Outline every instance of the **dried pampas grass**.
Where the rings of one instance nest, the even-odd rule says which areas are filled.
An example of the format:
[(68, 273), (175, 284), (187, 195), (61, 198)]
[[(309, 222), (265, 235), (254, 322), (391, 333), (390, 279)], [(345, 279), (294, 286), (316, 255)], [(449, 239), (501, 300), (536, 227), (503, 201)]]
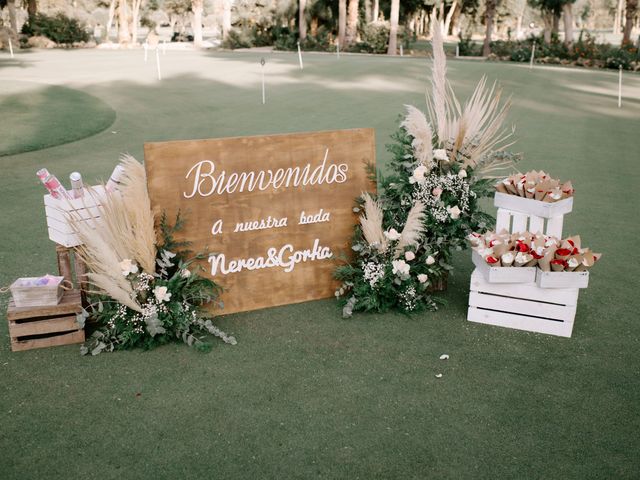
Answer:
[(124, 153), (121, 157), (121, 163), (124, 167), (124, 171), (120, 189), (125, 206), (125, 212), (129, 219), (132, 236), (127, 240), (131, 242), (132, 259), (136, 259), (146, 273), (151, 274), (155, 273), (156, 243), (156, 236), (154, 228), (154, 219), (147, 190), (146, 179), (146, 173), (143, 165), (130, 155)]
[(425, 207), (421, 202), (417, 201), (414, 204), (408, 214), (406, 222), (395, 250), (395, 257), (397, 258), (404, 250), (404, 248), (413, 245), (417, 245), (424, 230), (424, 225)]
[(446, 76), (446, 59), (440, 23), (434, 12), (431, 19), (434, 26), (432, 42), (433, 58), (431, 84), (431, 93), (427, 92), (426, 101), (429, 122), (436, 131), (438, 145), (448, 151), (450, 161), (455, 161), (459, 152), (464, 157), (463, 166), (475, 167), (481, 165), (477, 173), (486, 173), (506, 167), (501, 159), (487, 161), (487, 157), (493, 152), (504, 150), (514, 143), (509, 141), (514, 129), (504, 129), (503, 125), (510, 107), (510, 99), (501, 105), (501, 90), (494, 84), (488, 89), (484, 76), (479, 82), (470, 98), (462, 108)]
[(432, 145), (433, 137), (433, 133), (424, 113), (419, 110), (415, 107), (409, 105), (405, 105), (407, 111), (407, 115), (401, 125), (406, 130), (409, 135), (413, 137), (412, 146), (416, 159), (430, 171), (432, 170), (435, 165), (433, 161), (433, 150)]
[(78, 248), (78, 252), (88, 268), (88, 281), (97, 288), (99, 292), (105, 293), (118, 302), (138, 312), (142, 310), (137, 301), (133, 287), (123, 274), (120, 264), (124, 259), (134, 260), (144, 272), (151, 275), (155, 273), (156, 240), (153, 225), (153, 217), (146, 187), (146, 179), (143, 166), (129, 155), (123, 155), (121, 164), (124, 168), (123, 180), (117, 192), (100, 194), (95, 189), (89, 188), (87, 194), (95, 197), (97, 203), (101, 204), (98, 215), (99, 221), (86, 221), (76, 214), (70, 214), (69, 222), (83, 244)]
[(386, 251), (388, 245), (386, 237), (384, 236), (383, 221), (383, 213), (381, 208), (377, 201), (373, 199), (369, 193), (363, 193), (362, 197), (364, 201), (364, 215), (359, 216), (363, 235), (369, 245), (376, 248), (381, 252)]

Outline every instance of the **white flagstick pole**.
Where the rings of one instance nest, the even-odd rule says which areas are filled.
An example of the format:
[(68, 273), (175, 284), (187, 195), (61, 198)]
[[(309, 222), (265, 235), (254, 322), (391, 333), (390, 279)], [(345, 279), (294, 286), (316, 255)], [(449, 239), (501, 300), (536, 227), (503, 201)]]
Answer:
[(459, 58), (459, 44), (456, 44), (456, 58)]
[(618, 100), (618, 108), (621, 108), (622, 104), (622, 73), (623, 69), (621, 64), (619, 67), (619, 71)]
[(12, 59), (14, 58), (14, 54), (12, 44), (11, 38), (9, 38), (9, 43), (10, 55)]
[(148, 44), (146, 41), (143, 45), (144, 51), (144, 62), (147, 63), (148, 59)]
[(302, 55), (301, 51), (300, 42), (297, 43), (298, 53), (299, 59), (300, 69), (303, 70), (303, 64)]
[(262, 90), (262, 105), (266, 104), (266, 100), (265, 81), (265, 77), (264, 70), (265, 62), (264, 58), (262, 58), (260, 64), (261, 62)]
[(400, 48), (400, 56), (403, 56), (403, 46), (401, 43)]
[(340, 59), (340, 44), (338, 43), (336, 44), (337, 50), (337, 59)]
[(156, 58), (157, 68), (158, 80), (161, 80), (161, 75), (160, 60), (159, 51), (157, 47), (156, 48)]
[(530, 69), (534, 68), (533, 67), (535, 53), (535, 49), (536, 45), (537, 44), (533, 43), (532, 48), (530, 60)]

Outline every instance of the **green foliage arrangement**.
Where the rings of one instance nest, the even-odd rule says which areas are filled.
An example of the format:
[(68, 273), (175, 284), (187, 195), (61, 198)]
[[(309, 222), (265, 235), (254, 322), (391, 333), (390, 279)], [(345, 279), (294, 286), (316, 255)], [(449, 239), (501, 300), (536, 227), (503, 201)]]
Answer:
[(61, 13), (51, 16), (39, 13), (23, 25), (22, 33), (29, 36), (43, 36), (48, 38), (58, 44), (63, 45), (70, 45), (77, 42), (85, 42), (89, 40), (89, 34), (76, 19), (71, 18)]

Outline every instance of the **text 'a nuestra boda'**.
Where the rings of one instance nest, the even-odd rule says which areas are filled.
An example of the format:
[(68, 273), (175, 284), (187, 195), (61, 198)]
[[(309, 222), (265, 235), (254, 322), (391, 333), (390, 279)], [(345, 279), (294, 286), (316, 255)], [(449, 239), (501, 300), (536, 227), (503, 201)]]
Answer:
[(183, 192), (183, 196), (188, 199), (196, 196), (207, 197), (214, 195), (230, 194), (243, 192), (264, 191), (269, 189), (294, 188), (303, 186), (328, 184), (341, 184), (347, 181), (348, 165), (344, 163), (334, 164), (329, 161), (329, 149), (326, 149), (322, 162), (316, 165), (310, 162), (302, 166), (295, 166), (283, 168), (243, 172), (236, 172), (228, 173), (225, 169), (217, 172), (215, 162), (208, 159), (199, 161), (191, 167), (185, 177), (190, 182), (191, 190)]
[(260, 256), (236, 259), (227, 261), (225, 253), (209, 254), (208, 261), (211, 265), (211, 275), (216, 276), (217, 274), (226, 275), (232, 273), (238, 273), (244, 270), (250, 271), (281, 267), (286, 274), (292, 272), (299, 263), (318, 261), (331, 259), (333, 255), (330, 247), (322, 246), (319, 239), (315, 239), (312, 248), (308, 249), (296, 249), (292, 244), (287, 244), (279, 248), (272, 247), (267, 249), (266, 256)]

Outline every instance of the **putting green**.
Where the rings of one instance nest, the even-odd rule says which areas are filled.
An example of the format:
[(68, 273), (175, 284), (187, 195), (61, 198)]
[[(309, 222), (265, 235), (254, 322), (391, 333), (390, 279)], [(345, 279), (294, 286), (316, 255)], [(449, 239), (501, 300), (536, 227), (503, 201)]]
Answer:
[(0, 156), (8, 155), (38, 150), (79, 140), (100, 132), (109, 127), (115, 120), (115, 111), (108, 105), (92, 95), (66, 87), (25, 82), (2, 81), (0, 85), (0, 113), (3, 119), (0, 125)]

